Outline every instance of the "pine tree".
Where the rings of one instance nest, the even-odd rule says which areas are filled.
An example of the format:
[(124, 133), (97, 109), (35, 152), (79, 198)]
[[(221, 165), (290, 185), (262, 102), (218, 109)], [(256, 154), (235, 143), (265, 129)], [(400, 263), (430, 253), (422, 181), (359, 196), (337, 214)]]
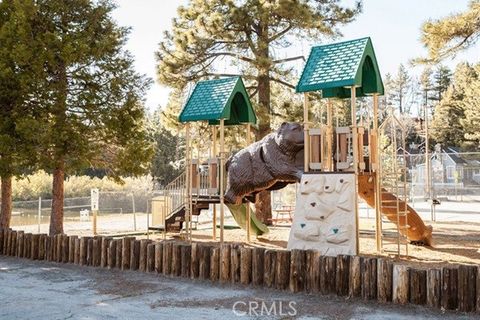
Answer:
[(31, 62), (41, 61), (45, 76), (39, 84), (40, 90), (32, 94), (31, 99), (41, 102), (37, 119), (41, 119), (42, 126), (36, 128), (39, 141), (39, 166), (45, 170), (53, 173), (52, 196), (52, 209), (50, 223), (50, 234), (63, 233), (63, 187), (65, 176), (84, 168), (92, 167), (105, 169), (108, 175), (120, 182), (122, 176), (148, 173), (148, 165), (152, 152), (145, 125), (142, 99), (151, 81), (134, 71), (132, 57), (123, 48), (127, 38), (128, 29), (117, 26), (110, 14), (115, 7), (111, 0), (90, 1), (86, 0), (29, 0), (35, 6), (33, 11), (18, 13), (28, 16), (37, 48)]
[(480, 36), (480, 0), (471, 0), (468, 11), (459, 14), (455, 14), (435, 21), (427, 21), (422, 28), (423, 30), (422, 41), (428, 49), (428, 57), (423, 61), (438, 62), (446, 58), (451, 57), (460, 51), (468, 48), (475, 44)]
[[(338, 27), (352, 21), (361, 9), (359, 3), (352, 9), (343, 7), (338, 0), (319, 1), (307, 0), (264, 1), (250, 0), (243, 1), (227, 0), (191, 0), (187, 6), (180, 7), (170, 32), (166, 32), (157, 53), (158, 66), (157, 72), (159, 83), (182, 90), (188, 83), (206, 77), (212, 77), (232, 74), (218, 70), (218, 61), (228, 62), (237, 70), (234, 74), (243, 76), (252, 92), (257, 97), (256, 112), (259, 119), (259, 129), (256, 133), (258, 140), (271, 130), (272, 103), (271, 105), (272, 82), (293, 88), (292, 84), (285, 81), (283, 75), (290, 73), (287, 63), (304, 57), (279, 58), (278, 53), (280, 49), (288, 47), (293, 40), (319, 39), (339, 35)], [(271, 216), (270, 197), (268, 192), (262, 192), (257, 199), (257, 214), (265, 223)]]
[(433, 85), (432, 90), (434, 94), (430, 96), (430, 99), (438, 101), (442, 100), (442, 96), (443, 94), (448, 88), (450, 84), (452, 75), (451, 71), (448, 67), (441, 65), (439, 65), (433, 74)]
[(405, 112), (408, 114), (410, 111), (410, 105), (407, 100), (411, 92), (412, 88), (411, 86), (412, 82), (411, 77), (408, 73), (404, 65), (400, 63), (397, 73), (393, 79), (391, 79), (391, 83), (389, 83), (390, 94), (391, 98), (396, 104), (401, 115)]

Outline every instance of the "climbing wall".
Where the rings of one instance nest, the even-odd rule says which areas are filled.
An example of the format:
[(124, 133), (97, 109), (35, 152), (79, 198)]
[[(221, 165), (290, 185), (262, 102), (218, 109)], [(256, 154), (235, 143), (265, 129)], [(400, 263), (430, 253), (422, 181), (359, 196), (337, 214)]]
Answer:
[(356, 250), (355, 187), (355, 175), (347, 173), (319, 173), (317, 174), (303, 174), (297, 193), (296, 208), (288, 245), (288, 249), (314, 249), (325, 255), (334, 256), (340, 254), (356, 254)]

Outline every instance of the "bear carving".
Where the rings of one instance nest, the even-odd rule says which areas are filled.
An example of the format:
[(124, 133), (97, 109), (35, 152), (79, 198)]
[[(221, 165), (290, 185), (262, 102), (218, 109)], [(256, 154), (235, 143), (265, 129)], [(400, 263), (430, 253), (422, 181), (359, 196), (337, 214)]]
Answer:
[(254, 194), (264, 190), (274, 190), (285, 186), (289, 183), (293, 183), (300, 181), (303, 171), (296, 166), (296, 155), (304, 148), (304, 137), (303, 126), (297, 123), (290, 123), (284, 122), (277, 131), (269, 134), (261, 140), (250, 145), (229, 158), (226, 163), (227, 177), (227, 183), (225, 197), (226, 202), (237, 204), (241, 203), (243, 198), (247, 197), (251, 202)]

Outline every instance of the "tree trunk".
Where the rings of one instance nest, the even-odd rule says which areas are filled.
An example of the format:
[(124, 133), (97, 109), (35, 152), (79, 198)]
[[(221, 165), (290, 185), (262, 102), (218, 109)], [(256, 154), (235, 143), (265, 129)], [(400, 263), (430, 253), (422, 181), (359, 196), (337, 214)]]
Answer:
[(0, 229), (9, 228), (10, 224), (11, 217), (12, 211), (12, 176), (5, 176), (1, 178), (1, 199), (0, 222)]
[(64, 212), (63, 208), (64, 194), (64, 169), (65, 165), (63, 159), (59, 160), (55, 169), (53, 173), (52, 196), (52, 204), (50, 222), (49, 235), (63, 234), (63, 222)]

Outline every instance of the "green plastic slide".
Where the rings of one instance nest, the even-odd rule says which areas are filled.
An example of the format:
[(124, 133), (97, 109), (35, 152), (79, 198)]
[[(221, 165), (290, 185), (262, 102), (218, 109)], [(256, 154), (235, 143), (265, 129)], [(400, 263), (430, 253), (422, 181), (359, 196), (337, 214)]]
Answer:
[(257, 219), (255, 212), (250, 203), (243, 203), (238, 205), (230, 204), (226, 204), (235, 220), (242, 229), (246, 229), (246, 219), (247, 205), (251, 206), (250, 207), (250, 227), (251, 233), (257, 235), (257, 236), (265, 234), (269, 232), (268, 227)]

